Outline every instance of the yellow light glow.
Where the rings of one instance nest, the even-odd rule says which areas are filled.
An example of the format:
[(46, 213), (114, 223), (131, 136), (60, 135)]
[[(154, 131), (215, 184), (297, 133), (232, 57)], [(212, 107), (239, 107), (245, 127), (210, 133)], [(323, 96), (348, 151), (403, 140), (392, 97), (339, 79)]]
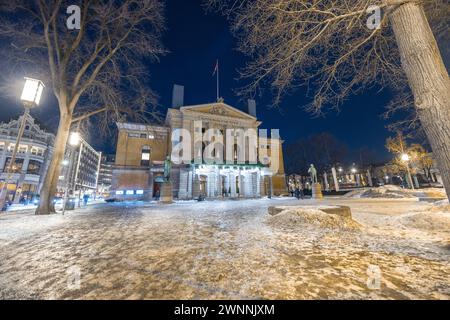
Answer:
[(410, 159), (409, 155), (405, 153), (401, 155), (401, 160), (404, 161), (409, 161)]

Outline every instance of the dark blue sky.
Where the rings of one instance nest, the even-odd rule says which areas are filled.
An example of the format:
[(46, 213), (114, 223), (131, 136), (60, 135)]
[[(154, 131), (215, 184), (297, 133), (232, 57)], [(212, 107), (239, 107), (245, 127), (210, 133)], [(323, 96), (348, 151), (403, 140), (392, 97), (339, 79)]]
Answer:
[[(227, 103), (246, 112), (246, 104), (238, 99), (233, 90), (243, 85), (238, 81), (238, 69), (245, 65), (247, 58), (237, 51), (234, 37), (230, 33), (228, 24), (225, 18), (218, 14), (205, 12), (201, 6), (201, 1), (168, 0), (166, 7), (168, 31), (163, 41), (171, 53), (162, 58), (160, 64), (151, 66), (151, 86), (160, 94), (162, 106), (170, 106), (172, 85), (175, 83), (185, 85), (185, 105), (214, 102), (216, 95), (216, 85), (215, 78), (211, 76), (214, 68), (216, 59), (220, 61), (221, 94)], [(391, 134), (385, 128), (387, 122), (379, 118), (390, 96), (386, 93), (368, 92), (350, 99), (342, 107), (340, 113), (330, 112), (325, 117), (315, 118), (301, 108), (308, 100), (303, 89), (299, 90), (285, 98), (279, 109), (270, 108), (271, 98), (268, 91), (262, 99), (257, 100), (258, 116), (263, 122), (263, 128), (280, 128), (282, 137), (288, 142), (317, 133), (326, 131), (332, 133), (354, 150), (365, 146), (383, 156), (387, 155), (384, 145), (387, 137)]]
[[(213, 102), (216, 98), (216, 82), (212, 74), (217, 58), (220, 62), (221, 95), (227, 103), (246, 112), (246, 103), (238, 100), (233, 90), (243, 85), (238, 80), (238, 69), (244, 66), (247, 58), (236, 51), (236, 42), (229, 30), (229, 26), (225, 18), (218, 14), (204, 12), (200, 0), (168, 0), (166, 10), (167, 25), (168, 29), (163, 38), (164, 44), (170, 52), (157, 63), (149, 64), (151, 86), (159, 95), (162, 108), (170, 107), (173, 83), (185, 85), (185, 104), (189, 105)], [(288, 143), (315, 133), (330, 132), (355, 151), (363, 147), (371, 149), (384, 158), (388, 155), (384, 146), (386, 137), (393, 134), (385, 129), (387, 122), (379, 117), (389, 99), (389, 94), (385, 92), (378, 93), (370, 91), (355, 97), (351, 97), (342, 107), (340, 113), (330, 112), (324, 117), (314, 118), (300, 107), (308, 102), (304, 89), (300, 89), (284, 99), (279, 109), (270, 108), (271, 99), (269, 91), (262, 98), (257, 100), (257, 111), (264, 128), (280, 129), (281, 136)], [(0, 98), (0, 121), (6, 121), (22, 112), (22, 108), (18, 102), (12, 104)], [(39, 107), (34, 114), (50, 127), (57, 122), (53, 114), (57, 114), (55, 106), (48, 105)], [(43, 104), (51, 100), (44, 99)]]

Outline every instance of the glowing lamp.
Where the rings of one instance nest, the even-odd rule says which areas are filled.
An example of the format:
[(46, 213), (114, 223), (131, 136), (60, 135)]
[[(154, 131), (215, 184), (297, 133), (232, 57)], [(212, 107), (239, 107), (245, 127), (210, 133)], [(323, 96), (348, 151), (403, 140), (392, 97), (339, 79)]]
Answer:
[(42, 81), (35, 79), (29, 78), (25, 78), (25, 83), (21, 97), (21, 101), (26, 105), (30, 107), (39, 105), (43, 91), (44, 87), (45, 87)]

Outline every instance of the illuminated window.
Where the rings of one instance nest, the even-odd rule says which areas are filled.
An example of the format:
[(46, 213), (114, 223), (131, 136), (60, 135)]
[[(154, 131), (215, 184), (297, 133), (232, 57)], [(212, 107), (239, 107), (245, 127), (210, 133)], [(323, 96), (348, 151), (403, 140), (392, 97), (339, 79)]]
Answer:
[(43, 156), (44, 152), (44, 150), (40, 148), (36, 147), (32, 147), (31, 149), (31, 153), (32, 155)]
[(150, 160), (151, 150), (149, 146), (144, 146), (142, 147), (141, 156), (141, 166), (149, 166), (150, 164)]
[(20, 145), (18, 149), (18, 152), (21, 153), (27, 153), (28, 147), (29, 146), (24, 145)]
[(136, 190), (136, 195), (143, 195), (144, 193), (144, 191), (142, 190)]
[[(22, 167), (23, 165), (24, 159), (16, 159), (14, 164), (11, 169), (12, 169), (12, 172), (20, 172), (22, 171)], [(11, 162), (11, 158), (7, 158), (5, 162), (5, 164), (3, 170), (6, 171), (9, 167)]]
[(0, 151), (4, 150), (5, 148), (5, 143), (4, 142), (0, 142)]
[(41, 163), (35, 160), (29, 160), (29, 164), (27, 169), (27, 173), (29, 174), (33, 174), (38, 175), (40, 172), (41, 167)]
[(127, 190), (126, 193), (126, 195), (134, 195), (134, 190)]
[(122, 195), (125, 193), (123, 191), (119, 190), (120, 191), (116, 191), (116, 195)]

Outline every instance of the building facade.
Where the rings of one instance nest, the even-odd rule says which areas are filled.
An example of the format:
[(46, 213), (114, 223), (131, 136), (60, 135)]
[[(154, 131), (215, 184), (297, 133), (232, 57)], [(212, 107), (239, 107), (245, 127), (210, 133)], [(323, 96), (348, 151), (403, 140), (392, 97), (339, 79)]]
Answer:
[[(8, 189), (7, 200), (17, 203), (24, 199), (29, 200), (40, 192), (47, 169), (50, 163), (55, 138), (53, 134), (45, 132), (35, 121), (31, 115), (27, 115), (25, 130), (19, 146), (11, 178), (8, 182), (7, 191)], [(0, 124), (0, 181), (4, 184), (7, 178), (7, 170), (10, 163), (21, 121), (23, 116), (18, 119), (10, 122)]]
[[(257, 133), (261, 122), (257, 120), (254, 108), (249, 107), (250, 113), (243, 112), (223, 102), (189, 106), (176, 106), (168, 109), (164, 126), (129, 123), (117, 123), (119, 132), (117, 144), (115, 167), (113, 171), (112, 186), (113, 196), (120, 200), (135, 199), (150, 200), (159, 198), (164, 177), (164, 162), (168, 156), (172, 155), (177, 144), (186, 138), (174, 132), (181, 129), (192, 137), (197, 134), (203, 136), (211, 131), (221, 133), (224, 139), (223, 144), (214, 145), (211, 159), (202, 156), (207, 144), (193, 139), (189, 143), (193, 151), (189, 155), (188, 161), (173, 164), (170, 175), (170, 181), (173, 187), (173, 198), (178, 199), (195, 199), (201, 196), (208, 198), (256, 198), (287, 193), (283, 163), (282, 142), (279, 138), (265, 138), (257, 135), (255, 146), (258, 154), (263, 151), (269, 157), (275, 154), (278, 164), (276, 170), (260, 162), (248, 161), (250, 151), (242, 150), (233, 142), (231, 149), (227, 147), (230, 138), (225, 133), (230, 130), (253, 130)], [(220, 154), (222, 159), (232, 159), (232, 162), (215, 161)], [(274, 145), (278, 146), (276, 152), (270, 148)], [(245, 156), (243, 161), (240, 157), (241, 151)]]
[(103, 154), (101, 158), (99, 177), (97, 187), (97, 194), (105, 197), (109, 197), (112, 183), (112, 179), (113, 169), (115, 165), (115, 155), (107, 154)]
[(98, 152), (91, 146), (84, 139), (80, 138), (80, 143), (76, 146), (67, 145), (65, 155), (65, 160), (62, 167), (58, 186), (58, 190), (61, 196), (67, 189), (68, 194), (80, 197), (80, 198), (85, 194), (95, 197), (96, 196), (99, 177), (102, 153)]

